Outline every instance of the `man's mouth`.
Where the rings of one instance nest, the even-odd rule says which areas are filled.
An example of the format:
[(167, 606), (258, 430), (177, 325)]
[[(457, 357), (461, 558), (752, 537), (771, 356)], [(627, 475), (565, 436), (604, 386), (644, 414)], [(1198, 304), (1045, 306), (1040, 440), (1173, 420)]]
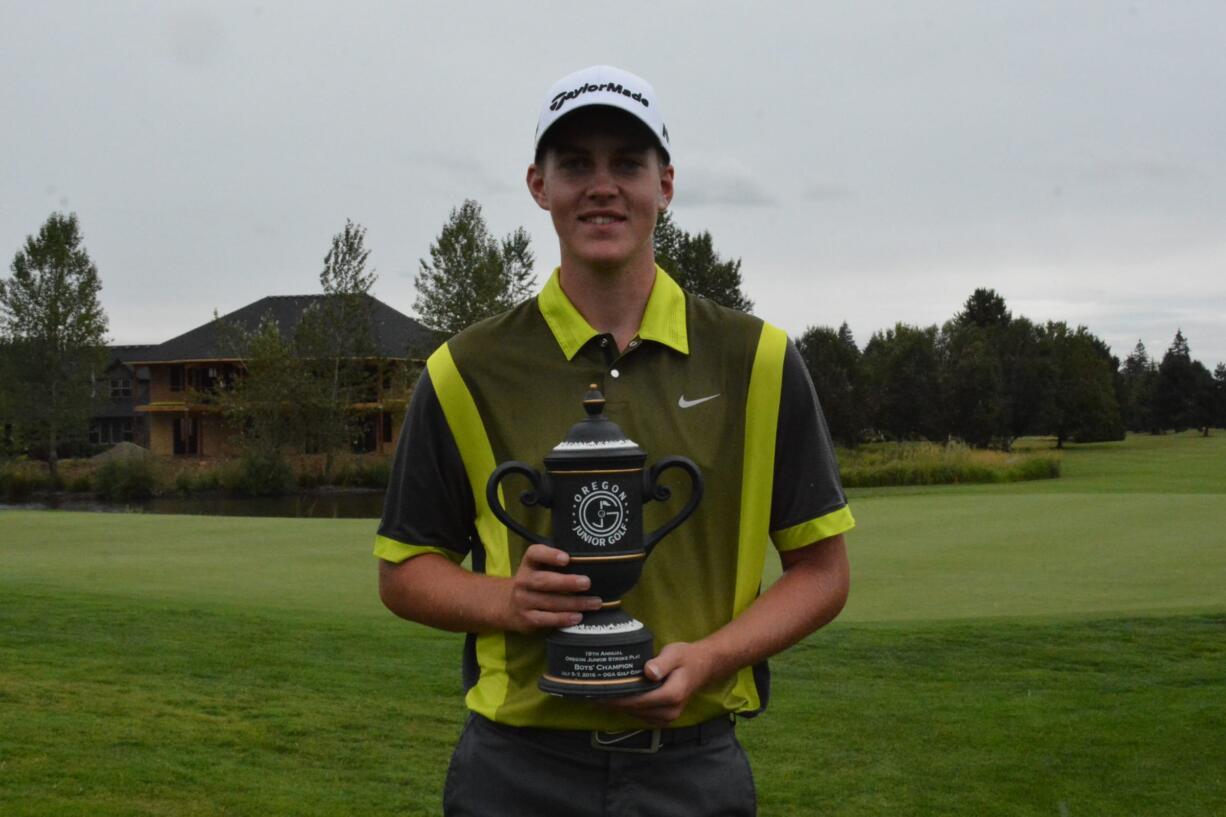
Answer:
[(609, 215), (589, 215), (585, 216), (581, 216), (580, 220), (586, 223), (598, 225), (605, 225), (610, 224), (624, 220), (622, 217)]

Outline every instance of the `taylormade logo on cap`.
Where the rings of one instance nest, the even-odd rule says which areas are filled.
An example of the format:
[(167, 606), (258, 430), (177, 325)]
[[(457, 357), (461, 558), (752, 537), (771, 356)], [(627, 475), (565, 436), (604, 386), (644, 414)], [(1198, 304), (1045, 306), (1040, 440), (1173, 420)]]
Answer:
[(585, 106), (596, 105), (618, 108), (633, 116), (647, 126), (666, 155), (671, 153), (668, 131), (664, 124), (654, 89), (647, 81), (629, 72), (608, 65), (596, 65), (573, 73), (556, 82), (550, 90), (540, 110), (534, 146), (538, 148), (545, 133), (563, 116)]
[(617, 83), (606, 83), (599, 85), (585, 84), (572, 91), (560, 93), (554, 97), (549, 107), (551, 111), (559, 111), (567, 100), (573, 99), (583, 94), (591, 92), (607, 92), (622, 95), (641, 103), (645, 108), (650, 106), (649, 100), (643, 97), (641, 92), (634, 92)]

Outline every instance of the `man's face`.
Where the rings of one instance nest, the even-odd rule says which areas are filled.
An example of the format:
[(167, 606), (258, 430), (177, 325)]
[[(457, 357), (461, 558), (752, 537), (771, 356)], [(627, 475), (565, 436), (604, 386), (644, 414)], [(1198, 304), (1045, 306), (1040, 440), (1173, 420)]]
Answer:
[(657, 215), (667, 207), (673, 194), (673, 167), (663, 164), (650, 132), (629, 115), (611, 108), (589, 107), (575, 112), (557, 123), (548, 136), (549, 144), (540, 163), (529, 167), (527, 179), (529, 189), (539, 206), (550, 212), (559, 239), (564, 267), (577, 264), (593, 270), (614, 271), (651, 263), (653, 232)]

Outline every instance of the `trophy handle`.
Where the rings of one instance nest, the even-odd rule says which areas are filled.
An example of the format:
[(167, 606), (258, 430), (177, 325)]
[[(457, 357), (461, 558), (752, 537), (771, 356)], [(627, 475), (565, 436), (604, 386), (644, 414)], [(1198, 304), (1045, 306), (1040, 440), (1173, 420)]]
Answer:
[(540, 474), (525, 463), (517, 461), (509, 461), (500, 465), (491, 473), (486, 485), (486, 498), (492, 512), (504, 525), (531, 543), (542, 543), (552, 546), (551, 542), (542, 535), (530, 531), (510, 516), (500, 501), (498, 493), (500, 483), (505, 476), (511, 473), (518, 473), (528, 478), (532, 485), (532, 490), (527, 490), (521, 493), (520, 500), (524, 506), (540, 505), (544, 507), (552, 507), (552, 500)]
[(653, 500), (666, 501), (671, 495), (670, 489), (659, 484), (659, 477), (665, 469), (676, 467), (681, 468), (690, 475), (692, 487), (689, 500), (679, 513), (656, 531), (647, 535), (645, 542), (645, 550), (649, 555), (655, 545), (693, 513), (702, 497), (704, 483), (698, 467), (689, 459), (678, 455), (661, 459), (644, 476), (644, 502)]

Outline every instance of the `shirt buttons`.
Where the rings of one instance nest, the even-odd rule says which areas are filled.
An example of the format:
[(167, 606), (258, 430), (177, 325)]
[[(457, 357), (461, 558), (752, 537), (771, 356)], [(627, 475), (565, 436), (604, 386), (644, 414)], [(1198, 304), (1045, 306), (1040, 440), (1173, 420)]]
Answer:
[(635, 348), (639, 345), (640, 341), (638, 339), (634, 339), (628, 344), (628, 348)]
[(615, 379), (619, 377), (620, 373), (618, 369), (613, 369), (611, 370), (610, 371), (610, 375)]
[(608, 338), (603, 336), (600, 340), (600, 344), (598, 344), (602, 347), (607, 347), (608, 345)]

